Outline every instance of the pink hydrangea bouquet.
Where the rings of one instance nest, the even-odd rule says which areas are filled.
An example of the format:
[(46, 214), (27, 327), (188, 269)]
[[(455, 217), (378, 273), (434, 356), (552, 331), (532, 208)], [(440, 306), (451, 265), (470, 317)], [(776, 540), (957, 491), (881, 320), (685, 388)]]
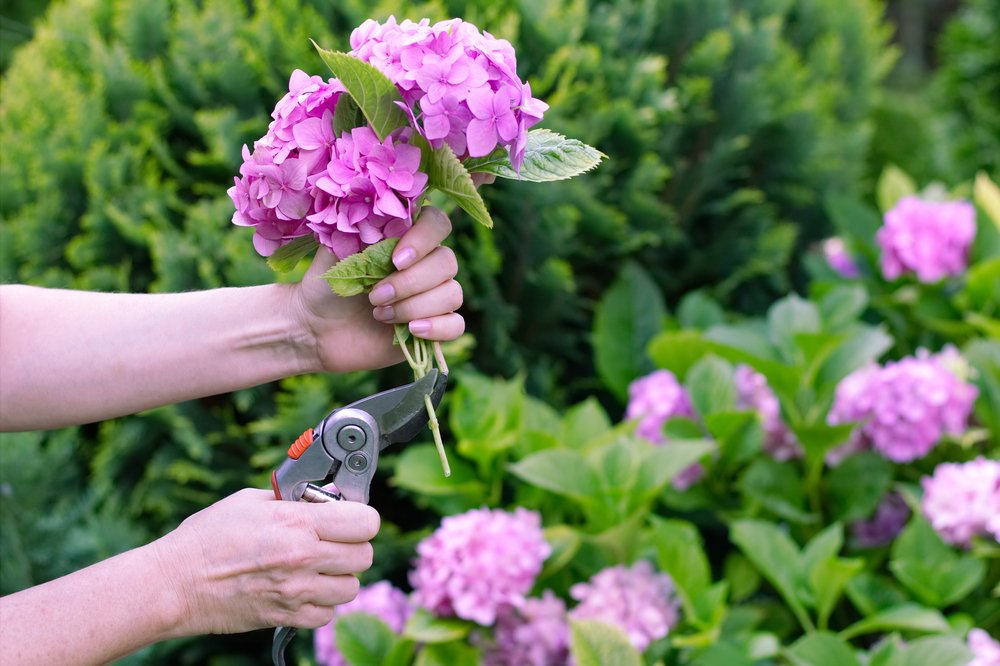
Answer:
[[(326, 80), (297, 70), (291, 74), (288, 93), (276, 104), (267, 133), (250, 148), (243, 146), (243, 165), (229, 193), (235, 206), (233, 223), (254, 228), (253, 245), (275, 270), (287, 271), (321, 245), (341, 260), (323, 276), (335, 292), (345, 297), (363, 293), (392, 271), (391, 256), (396, 241), (412, 224), (423, 202), (434, 189), (449, 198), (474, 219), (489, 228), (494, 224), (470, 175), (477, 172), (538, 183), (569, 178), (595, 168), (605, 155), (583, 143), (535, 126), (548, 108), (517, 75), (515, 53), (511, 45), (458, 18), (431, 24), (429, 20), (398, 22), (392, 17), (383, 23), (369, 19), (352, 32), (348, 54), (316, 48), (334, 76)], [(396, 326), (396, 337), (418, 379), (444, 360), (437, 346), (432, 352), (425, 340), (410, 339), (405, 327)], [(448, 467), (433, 413), (430, 424), (447, 474)]]

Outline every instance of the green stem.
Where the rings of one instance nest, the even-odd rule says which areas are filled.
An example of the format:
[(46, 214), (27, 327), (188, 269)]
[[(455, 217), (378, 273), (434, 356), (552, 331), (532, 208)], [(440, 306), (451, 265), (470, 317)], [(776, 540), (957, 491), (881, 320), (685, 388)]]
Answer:
[[(434, 356), (436, 355), (443, 361), (443, 355), (436, 354), (432, 355), (428, 348), (428, 341), (420, 338), (413, 337), (413, 351), (411, 352), (401, 332), (401, 327), (394, 327), (394, 334), (414, 375), (415, 380), (418, 380), (426, 375), (433, 366)], [(429, 419), (428, 423), (442, 466), (444, 476), (449, 477), (451, 472), (440, 431), (440, 426), (434, 406), (429, 395), (425, 395), (424, 400)]]

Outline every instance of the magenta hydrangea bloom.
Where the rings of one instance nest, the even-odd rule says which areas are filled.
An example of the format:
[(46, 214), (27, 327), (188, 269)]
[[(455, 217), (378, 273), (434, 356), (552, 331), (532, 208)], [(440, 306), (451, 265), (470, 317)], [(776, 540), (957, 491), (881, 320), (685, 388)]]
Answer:
[[(662, 430), (669, 419), (677, 417), (695, 418), (695, 414), (688, 394), (672, 372), (665, 370), (658, 370), (632, 381), (628, 388), (629, 400), (625, 414), (626, 420), (639, 419), (635, 434), (655, 444), (669, 443)], [(673, 479), (672, 484), (677, 490), (684, 490), (700, 480), (704, 472), (700, 464), (695, 463), (684, 470)]]
[(935, 468), (933, 475), (922, 479), (924, 493), (921, 505), (922, 511), (932, 526), (946, 542), (963, 548), (969, 547), (974, 536), (991, 537), (1000, 542), (1000, 461), (979, 457), (974, 460), (964, 463), (942, 463)]
[(407, 20), (399, 23), (391, 16), (385, 23), (368, 20), (352, 32), (351, 39), (352, 54), (382, 71), (399, 89), (409, 113), (416, 113), (417, 126), (435, 148), (448, 144), (460, 158), (488, 156), (497, 146), (506, 148), (515, 169), (519, 169), (523, 159), (527, 130), (540, 121), (548, 105), (532, 96), (530, 87), (517, 76), (515, 53), (510, 43), (480, 31), (472, 24), (456, 18), (431, 25), (426, 19), (417, 23)]
[(551, 550), (543, 535), (540, 514), (519, 507), (513, 513), (483, 508), (443, 518), (440, 528), (417, 545), (417, 559), (410, 575), (414, 603), (440, 616), (454, 616), (490, 626), (504, 606), (518, 606), (524, 601)]
[(407, 621), (414, 610), (405, 593), (386, 581), (380, 581), (371, 585), (362, 587), (354, 600), (335, 608), (333, 620), (329, 624), (315, 630), (314, 635), (315, 656), (319, 666), (349, 666), (347, 662), (336, 647), (335, 640), (335, 626), (338, 618), (348, 614), (361, 612), (368, 613), (377, 617), (396, 633), (401, 633)]
[(836, 272), (843, 277), (850, 279), (856, 278), (860, 276), (860, 270), (855, 260), (848, 251), (845, 242), (840, 238), (834, 237), (829, 238), (822, 242), (821, 246), (821, 250), (828, 265)]
[(760, 415), (764, 434), (763, 451), (776, 460), (781, 461), (802, 457), (803, 452), (801, 446), (796, 438), (781, 419), (780, 404), (764, 375), (741, 363), (735, 369), (733, 379), (737, 394), (737, 407), (741, 409), (755, 411)]
[(968, 664), (968, 666), (1000, 666), (1000, 642), (992, 638), (985, 630), (978, 628), (974, 628), (968, 632), (967, 643), (969, 649), (973, 654), (973, 659)]
[(941, 202), (924, 200), (915, 196), (906, 196), (884, 215), (884, 223), (875, 236), (882, 250), (880, 260), (882, 272), (886, 279), (893, 280), (908, 272), (915, 273), (919, 281), (926, 283), (936, 282), (947, 276), (959, 275), (966, 270), (969, 250), (976, 233), (975, 209), (972, 204), (962, 201)]
[(890, 492), (885, 495), (877, 507), (873, 516), (867, 520), (853, 522), (851, 526), (851, 531), (857, 544), (864, 548), (875, 548), (889, 543), (895, 539), (905, 526), (911, 514), (910, 510), (904, 499), (898, 493)]
[(955, 347), (948, 347), (935, 356), (922, 349), (914, 356), (880, 366), (873, 364), (862, 368), (845, 377), (836, 388), (835, 398), (827, 420), (831, 425), (860, 421), (848, 444), (833, 451), (828, 456), (828, 462), (834, 464), (851, 452), (872, 448), (890, 460), (903, 463), (923, 458), (944, 435), (960, 435), (965, 431), (978, 391), (975, 386), (962, 380), (955, 371), (963, 362)]
[(570, 635), (565, 602), (547, 589), (541, 598), (527, 598), (518, 607), (506, 606), (498, 613), (492, 640), (482, 642), (484, 666), (565, 666), (568, 660)]
[(672, 581), (668, 575), (655, 571), (650, 563), (644, 560), (640, 560), (630, 567), (618, 566), (603, 569), (585, 583), (578, 583), (570, 588), (570, 595), (580, 603), (568, 613), (571, 618), (595, 620), (623, 629), (633, 647), (643, 652), (649, 644), (666, 636), (678, 620), (679, 614)]

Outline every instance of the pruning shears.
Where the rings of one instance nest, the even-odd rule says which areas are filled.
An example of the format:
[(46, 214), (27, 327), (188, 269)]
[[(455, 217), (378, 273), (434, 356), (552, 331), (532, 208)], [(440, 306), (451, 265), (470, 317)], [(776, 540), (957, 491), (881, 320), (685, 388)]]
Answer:
[[(428, 395), (435, 408), (440, 403), (447, 383), (447, 375), (433, 369), (413, 383), (378, 393), (332, 411), (314, 428), (306, 430), (288, 449), (288, 457), (272, 474), (272, 484), (277, 500), (323, 502), (342, 500), (368, 503), (371, 482), (377, 465), (379, 452), (390, 445), (411, 440), (428, 422), (425, 399)], [(295, 627), (277, 627), (271, 645), (274, 666), (285, 666), (284, 651), (296, 633)], [(336, 491), (322, 487), (331, 483)]]

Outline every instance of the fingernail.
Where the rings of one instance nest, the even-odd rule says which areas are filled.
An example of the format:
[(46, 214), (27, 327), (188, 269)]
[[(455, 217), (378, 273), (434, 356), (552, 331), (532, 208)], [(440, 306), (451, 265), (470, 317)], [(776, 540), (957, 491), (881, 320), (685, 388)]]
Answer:
[(389, 305), (385, 305), (374, 308), (373, 315), (376, 320), (383, 321), (390, 321), (395, 317), (393, 307)]
[(382, 305), (394, 299), (396, 294), (393, 285), (386, 283), (382, 283), (375, 287), (370, 294), (370, 303), (374, 306)]
[(393, 257), (393, 262), (397, 269), (400, 270), (404, 269), (412, 265), (415, 260), (416, 256), (415, 250), (411, 248), (407, 247), (395, 253)]
[(430, 322), (425, 320), (416, 320), (409, 322), (408, 326), (411, 333), (415, 335), (422, 335), (430, 331), (431, 326)]

